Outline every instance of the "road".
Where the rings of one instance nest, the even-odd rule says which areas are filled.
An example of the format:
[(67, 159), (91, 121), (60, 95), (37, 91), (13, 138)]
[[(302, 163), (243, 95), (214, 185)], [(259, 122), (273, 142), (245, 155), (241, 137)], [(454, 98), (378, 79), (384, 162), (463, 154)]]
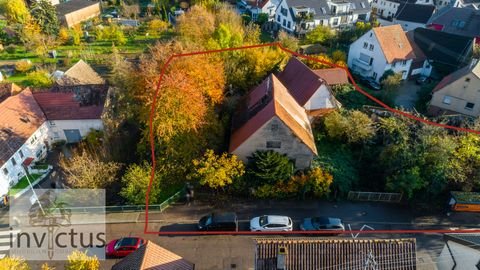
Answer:
[[(407, 208), (392, 204), (343, 202), (339, 203), (316, 201), (276, 201), (244, 200), (228, 201), (217, 200), (209, 202), (197, 202), (193, 205), (176, 204), (162, 213), (150, 213), (148, 231), (155, 232), (194, 231), (197, 220), (214, 209), (224, 211), (236, 211), (239, 217), (241, 230), (248, 230), (248, 220), (255, 216), (265, 214), (278, 214), (291, 216), (297, 230), (299, 221), (305, 216), (319, 215), (332, 216), (342, 218), (353, 230), (357, 230), (366, 225), (376, 230), (427, 229), (474, 228), (480, 218), (479, 214), (455, 214), (449, 217), (444, 215), (420, 216), (414, 214)], [(264, 237), (305, 237), (300, 235), (277, 236), (245, 235), (232, 236), (224, 235), (203, 236), (199, 235), (160, 236), (156, 234), (143, 234), (145, 215), (140, 213), (136, 214), (128, 213), (129, 220), (121, 220), (121, 215), (127, 217), (126, 213), (118, 214), (119, 220), (109, 222), (120, 222), (107, 224), (107, 241), (125, 236), (140, 236), (152, 241), (196, 264), (196, 269), (252, 269), (254, 259), (254, 245), (252, 239)], [(358, 238), (417, 238), (418, 259), (419, 269), (434, 269), (434, 262), (443, 259), (438, 257), (443, 247), (442, 234), (359, 234)], [(102, 269), (109, 269), (118, 260), (112, 259), (102, 261)], [(39, 269), (41, 262), (30, 262), (34, 269)], [(55, 262), (56, 269), (63, 269), (63, 262)], [(352, 239), (352, 234), (347, 233), (338, 237)]]

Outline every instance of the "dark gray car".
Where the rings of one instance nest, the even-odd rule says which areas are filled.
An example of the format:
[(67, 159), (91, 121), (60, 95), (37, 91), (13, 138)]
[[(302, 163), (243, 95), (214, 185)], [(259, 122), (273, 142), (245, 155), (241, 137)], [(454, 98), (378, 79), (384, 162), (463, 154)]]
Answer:
[[(342, 231), (346, 230), (341, 219), (337, 218), (325, 217), (307, 217), (309, 218), (304, 218), (302, 223), (300, 225), (300, 229), (304, 231)], [(333, 235), (336, 235), (340, 233), (338, 233), (333, 233)]]

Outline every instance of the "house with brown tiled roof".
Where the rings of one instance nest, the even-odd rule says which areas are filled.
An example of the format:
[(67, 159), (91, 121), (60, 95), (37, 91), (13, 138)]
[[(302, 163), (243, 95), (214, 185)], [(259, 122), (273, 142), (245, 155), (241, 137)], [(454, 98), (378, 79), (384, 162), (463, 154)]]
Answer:
[(130, 254), (114, 265), (113, 264), (112, 270), (186, 270), (195, 270), (195, 265), (176, 254), (164, 248), (157, 245), (151, 241), (147, 241), (147, 243), (134, 252)]
[(270, 238), (264, 238), (262, 239), (255, 239), (255, 270), (293, 270), (316, 269), (366, 269), (389, 270), (393, 269), (404, 270), (413, 270), (417, 269), (416, 257), (416, 242), (415, 238), (401, 239), (309, 239), (284, 238), (280, 239)]
[(390, 25), (392, 26), (377, 27), (370, 30), (350, 45), (348, 57), (348, 67), (354, 72), (360, 74), (362, 77), (373, 78), (377, 83), (386, 71), (391, 70), (396, 73), (402, 74), (402, 79), (407, 79), (413, 61), (416, 57), (414, 50), (407, 36), (400, 25)]
[(326, 69), (321, 69), (313, 70), (314, 73), (321, 78), (325, 80), (325, 81), (328, 85), (333, 86), (345, 84), (349, 83), (347, 72), (345, 69), (341, 68), (324, 68)]
[(430, 115), (461, 114), (477, 117), (480, 116), (480, 95), (479, 91), (480, 87), (480, 63), (474, 59), (471, 64), (456, 71), (443, 78), (432, 91), (432, 98), (429, 104), (428, 112)]
[(297, 169), (301, 169), (309, 167), (313, 158), (317, 153), (314, 139), (309, 119), (305, 110), (296, 100), (286, 87), (274, 74), (271, 74), (259, 85), (250, 92), (243, 101), (234, 116), (232, 122), (232, 132), (230, 141), (229, 152), (236, 155), (245, 162), (256, 150), (272, 150), (286, 155), (294, 161)]
[(102, 115), (106, 96), (106, 92), (85, 91), (39, 92), (32, 93), (28, 88), (20, 93), (9, 97), (0, 104), (0, 195), (3, 195), (25, 175), (25, 167), (29, 170), (34, 163), (46, 157), (47, 150), (56, 142), (61, 141), (68, 143), (76, 143), (86, 136), (92, 129), (99, 130), (103, 129)]
[[(313, 71), (296, 57), (292, 57), (287, 64), (282, 72), (278, 73), (278, 78), (287, 89), (300, 106), (304, 108), (309, 116), (313, 117), (324, 114), (330, 111), (340, 108), (341, 104), (335, 98), (326, 80), (332, 80), (332, 73), (322, 72), (318, 72)], [(319, 73), (323, 74), (320, 77)]]

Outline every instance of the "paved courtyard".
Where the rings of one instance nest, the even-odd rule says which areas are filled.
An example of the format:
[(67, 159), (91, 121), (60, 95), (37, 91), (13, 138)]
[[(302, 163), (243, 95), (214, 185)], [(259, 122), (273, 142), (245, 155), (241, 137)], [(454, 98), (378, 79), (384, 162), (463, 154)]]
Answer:
[(418, 99), (418, 95), (417, 93), (421, 88), (422, 87), (418, 85), (414, 82), (416, 81), (405, 80), (407, 81), (403, 81), (399, 88), (397, 92), (396, 91), (395, 102), (396, 106), (401, 107), (407, 110), (412, 110), (415, 106), (416, 103)]

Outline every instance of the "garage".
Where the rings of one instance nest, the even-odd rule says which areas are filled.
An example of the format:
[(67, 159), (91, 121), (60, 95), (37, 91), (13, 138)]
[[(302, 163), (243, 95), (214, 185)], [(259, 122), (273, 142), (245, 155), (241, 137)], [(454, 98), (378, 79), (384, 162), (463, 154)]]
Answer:
[(66, 129), (68, 130), (63, 130), (67, 141), (67, 143), (75, 143), (80, 142), (82, 138), (78, 129)]

